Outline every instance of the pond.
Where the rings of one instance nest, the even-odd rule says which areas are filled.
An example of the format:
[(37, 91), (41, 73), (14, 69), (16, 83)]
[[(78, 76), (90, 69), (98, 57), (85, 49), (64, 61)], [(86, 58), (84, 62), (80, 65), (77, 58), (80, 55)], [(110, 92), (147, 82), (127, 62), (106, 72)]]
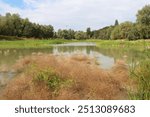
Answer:
[(5, 82), (9, 81), (9, 79), (11, 79), (16, 75), (11, 68), (11, 67), (18, 59), (29, 55), (33, 55), (42, 53), (53, 54), (58, 56), (61, 55), (70, 56), (76, 54), (81, 54), (96, 58), (96, 60), (100, 63), (100, 67), (104, 69), (110, 69), (118, 59), (125, 60), (128, 64), (129, 65), (134, 62), (139, 60), (143, 58), (143, 56), (142, 52), (137, 52), (139, 51), (131, 49), (133, 50), (128, 49), (126, 50), (119, 48), (121, 49), (104, 48), (100, 47), (98, 48), (95, 43), (89, 43), (81, 42), (79, 43), (74, 43), (62, 44), (52, 45), (51, 48), (47, 48), (29, 49), (1, 49), (0, 52), (0, 83), (5, 84)]

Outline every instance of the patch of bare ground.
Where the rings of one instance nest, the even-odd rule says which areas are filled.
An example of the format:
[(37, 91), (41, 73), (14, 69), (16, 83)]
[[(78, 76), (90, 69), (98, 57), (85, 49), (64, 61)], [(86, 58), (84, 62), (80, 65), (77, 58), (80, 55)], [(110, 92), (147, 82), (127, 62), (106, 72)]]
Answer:
[(57, 56), (45, 54), (38, 55), (34, 55), (23, 58), (18, 61), (14, 66), (15, 70), (20, 72), (20, 75), (10, 82), (5, 89), (1, 99), (14, 100), (29, 100), (27, 99), (34, 100), (74, 100), (99, 99), (104, 100), (108, 99), (112, 100), (119, 99), (128, 99), (127, 91), (127, 87), (129, 87), (129, 80), (128, 75), (129, 77), (128, 68), (124, 62), (117, 62), (111, 70), (102, 70), (99, 66), (95, 64), (95, 60), (86, 56), (81, 55), (68, 57), (62, 56)]

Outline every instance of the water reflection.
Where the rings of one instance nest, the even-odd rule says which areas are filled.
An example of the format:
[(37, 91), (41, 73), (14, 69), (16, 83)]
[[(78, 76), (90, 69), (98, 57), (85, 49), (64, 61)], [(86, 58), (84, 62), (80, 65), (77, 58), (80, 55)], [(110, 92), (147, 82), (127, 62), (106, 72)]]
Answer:
[[(71, 44), (66, 44), (54, 45), (50, 48), (46, 48), (28, 49), (1, 49), (0, 52), (0, 79), (5, 78), (5, 79), (9, 78), (8, 79), (13, 77), (13, 74), (9, 72), (10, 69), (11, 71), (11, 66), (20, 58), (30, 55), (38, 54), (41, 53), (45, 53), (57, 55), (63, 55), (68, 56), (76, 54), (82, 54), (90, 56), (96, 58), (96, 60), (100, 63), (100, 67), (105, 68), (103, 69), (108, 69), (112, 67), (117, 59), (121, 59), (126, 60), (126, 61), (129, 65), (134, 62), (141, 60), (145, 58), (145, 56), (142, 52), (132, 49), (126, 49), (126, 50), (122, 48), (117, 49), (107, 48), (100, 48), (96, 47), (94, 43), (69, 43)], [(7, 73), (3, 73), (6, 72), (6, 69), (9, 71)], [(9, 67), (9, 70), (8, 69)]]
[(0, 52), (0, 66), (5, 66), (3, 65), (8, 66), (9, 66), (13, 65), (16, 61), (17, 60), (22, 57), (29, 56), (27, 55), (32, 55), (34, 53), (40, 53), (38, 52), (45, 53), (52, 53), (52, 49), (46, 49), (48, 48), (44, 49), (1, 49)]
[(53, 49), (53, 54), (56, 55), (62, 55), (69, 56), (77, 54), (87, 55), (88, 56), (96, 58), (96, 59), (100, 65), (101, 68), (107, 69), (112, 67), (114, 63), (114, 58), (112, 57), (106, 56), (102, 54), (97, 51), (97, 47), (93, 44), (94, 45), (90, 44), (89, 46), (87, 42), (86, 47), (84, 42), (83, 46), (80, 42), (80, 47), (79, 45), (77, 46), (76, 46), (72, 44), (71, 45), (73, 46), (70, 46), (70, 43), (69, 46), (65, 45), (65, 46), (62, 45), (58, 46), (54, 46)]
[(0, 72), (0, 87), (2, 87), (6, 85), (9, 81), (17, 75), (17, 73), (9, 71), (5, 72)]

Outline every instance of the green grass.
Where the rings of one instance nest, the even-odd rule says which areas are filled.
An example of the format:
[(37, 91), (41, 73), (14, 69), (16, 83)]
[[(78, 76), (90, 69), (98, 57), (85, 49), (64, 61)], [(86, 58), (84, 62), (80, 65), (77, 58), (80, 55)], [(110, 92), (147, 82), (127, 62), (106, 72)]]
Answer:
[(45, 68), (47, 69), (43, 69), (35, 73), (33, 82), (37, 82), (41, 83), (42, 82), (46, 84), (49, 88), (51, 90), (53, 90), (53, 94), (56, 95), (57, 95), (59, 91), (61, 88), (65, 88), (71, 86), (73, 84), (73, 80), (69, 79), (66, 79), (62, 78), (56, 73), (51, 69), (49, 68)]
[(36, 74), (35, 79), (36, 81), (41, 82), (45, 82), (48, 86), (50, 89), (57, 90), (59, 87), (60, 89), (61, 82), (63, 82), (63, 80), (54, 72), (50, 69), (44, 69), (40, 71)]
[(96, 43), (98, 47), (107, 48), (114, 48), (112, 49), (116, 48), (120, 48), (126, 50), (130, 48), (130, 49), (134, 48), (132, 49), (141, 50), (147, 50), (147, 48), (150, 48), (150, 41), (142, 40), (134, 41), (122, 40), (124, 41), (120, 40), (104, 40), (96, 41), (98, 40), (94, 40), (91, 42), (96, 42)]
[(13, 48), (46, 48), (50, 47), (50, 44), (60, 44), (69, 42), (73, 42), (71, 40), (69, 41), (70, 40), (58, 39), (50, 39), (48, 40), (24, 40), (10, 41), (0, 41), (0, 49), (5, 49), (10, 48), (8, 49)]
[(130, 91), (129, 93), (130, 95), (129, 94), (130, 99), (139, 100), (150, 100), (150, 58), (148, 58), (144, 60), (139, 63), (140, 64), (136, 66), (130, 71), (131, 75), (131, 79), (132, 78), (137, 81), (137, 91), (135, 92)]
[(31, 39), (29, 40), (25, 39), (27, 40), (19, 40), (13, 41), (9, 41), (3, 40), (5, 41), (0, 41), (0, 49), (15, 48), (45, 48), (50, 47), (50, 44), (59, 44), (71, 42), (94, 42), (96, 43), (98, 47), (109, 48), (119, 48), (117, 47), (126, 48), (131, 47), (133, 48), (142, 49), (142, 50), (146, 48), (146, 47), (150, 47), (150, 41), (148, 42), (143, 40), (135, 41), (130, 41), (124, 40), (126, 41), (116, 40), (98, 40), (94, 39), (86, 40), (72, 40), (56, 39), (40, 40)]

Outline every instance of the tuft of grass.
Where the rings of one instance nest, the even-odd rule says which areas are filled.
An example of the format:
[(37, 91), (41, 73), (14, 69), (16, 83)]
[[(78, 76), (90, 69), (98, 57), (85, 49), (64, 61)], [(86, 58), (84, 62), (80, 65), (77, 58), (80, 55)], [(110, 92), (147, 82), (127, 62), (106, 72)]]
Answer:
[(137, 68), (132, 69), (131, 73), (131, 77), (135, 79), (137, 82), (137, 91), (133, 92), (129, 92), (131, 93), (129, 95), (131, 99), (142, 100), (150, 100), (150, 59), (146, 59), (146, 60), (140, 62), (136, 67)]
[(35, 83), (42, 83), (42, 82), (47, 85), (50, 90), (52, 90), (54, 96), (59, 95), (59, 90), (62, 88), (67, 88), (71, 86), (72, 84), (73, 86), (74, 81), (71, 79), (62, 78), (62, 77), (53, 70), (50, 68), (44, 68), (46, 69), (42, 69), (35, 73), (34, 72), (33, 81)]
[(40, 71), (35, 75), (34, 81), (43, 82), (47, 84), (49, 88), (55, 90), (59, 89), (62, 83), (63, 81), (64, 83), (63, 79), (62, 79), (57, 75), (59, 74), (56, 74), (53, 70), (49, 69), (44, 69)]

